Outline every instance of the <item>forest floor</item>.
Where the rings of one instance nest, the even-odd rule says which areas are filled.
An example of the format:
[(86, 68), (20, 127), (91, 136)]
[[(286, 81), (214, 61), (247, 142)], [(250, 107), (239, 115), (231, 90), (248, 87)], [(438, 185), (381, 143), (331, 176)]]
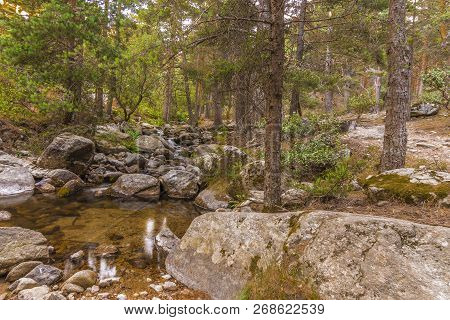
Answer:
[[(430, 117), (413, 119), (407, 123), (408, 135), (407, 166), (416, 167), (420, 165), (424, 165), (434, 170), (439, 170), (446, 171), (450, 164), (450, 118), (447, 111), (443, 110), (440, 115)], [(382, 147), (384, 131), (384, 113), (377, 115), (371, 114), (362, 116), (356, 128), (347, 134), (347, 138), (351, 140), (356, 140), (368, 146)]]
[[(338, 199), (324, 203), (319, 201), (312, 201), (305, 210), (329, 210), (388, 217), (412, 221), (418, 223), (450, 227), (450, 209), (430, 204), (419, 205), (409, 204), (394, 200), (375, 202), (369, 200), (363, 191), (353, 191), (345, 199)], [(440, 115), (431, 117), (414, 119), (408, 122), (408, 144), (406, 166), (416, 168), (423, 165), (432, 170), (448, 171), (450, 163), (450, 118), (447, 111), (442, 110)], [(377, 173), (377, 167), (381, 154), (384, 130), (384, 113), (377, 115), (370, 114), (362, 116), (355, 129), (351, 131), (344, 137), (344, 141), (353, 153), (371, 155), (372, 160), (358, 178), (363, 179), (369, 175)]]

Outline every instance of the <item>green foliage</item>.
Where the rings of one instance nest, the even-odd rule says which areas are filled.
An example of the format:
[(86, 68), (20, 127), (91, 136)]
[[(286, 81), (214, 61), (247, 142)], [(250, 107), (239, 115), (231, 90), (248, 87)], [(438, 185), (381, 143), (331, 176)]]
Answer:
[(291, 140), (291, 148), (282, 154), (284, 164), (292, 169), (295, 175), (299, 178), (312, 178), (330, 168), (334, 167), (342, 155), (339, 142), (339, 123), (335, 118), (325, 115), (311, 115), (306, 120), (297, 115), (288, 118), (283, 125), (283, 132), (289, 136)]
[[(425, 102), (431, 102), (438, 103), (445, 106), (448, 106), (449, 100), (448, 90), (449, 90), (448, 86), (450, 78), (450, 68), (435, 68), (430, 70), (425, 74), (423, 76), (423, 80), (426, 87), (426, 93), (429, 95), (422, 98)], [(425, 99), (429, 99), (431, 101), (426, 101)]]
[(360, 170), (363, 163), (360, 161), (355, 162), (347, 159), (338, 162), (334, 167), (327, 170), (319, 177), (315, 180), (313, 185), (309, 192), (315, 197), (324, 199), (339, 198), (344, 198), (353, 188), (351, 184), (352, 181)]
[(339, 121), (334, 117), (329, 115), (323, 114), (312, 114), (304, 118), (296, 114), (294, 114), (286, 119), (283, 123), (282, 129), (283, 133), (293, 136), (297, 138), (306, 138), (316, 136), (321, 134), (336, 135), (339, 133)]
[[(19, 92), (26, 93), (34, 86), (36, 94), (31, 94), (23, 98), (23, 103), (33, 107), (37, 106), (37, 110), (48, 110), (50, 106), (68, 110), (73, 110), (81, 107), (76, 87), (84, 81), (93, 82), (96, 78), (97, 68), (93, 66), (99, 62), (86, 58), (80, 61), (83, 54), (87, 57), (93, 52), (103, 49), (100, 24), (101, 13), (98, 7), (94, 4), (83, 1), (79, 3), (75, 12), (68, 3), (54, 0), (43, 5), (42, 9), (38, 15), (31, 16), (25, 19), (19, 15), (8, 19), (4, 26), (6, 31), (0, 36), (0, 48), (3, 61), (20, 71), (24, 77), (19, 77), (15, 84)], [(58, 100), (63, 103), (53, 103)], [(94, 52), (91, 56), (97, 56)]]
[(374, 107), (376, 102), (374, 97), (373, 96), (370, 92), (365, 92), (358, 94), (350, 97), (348, 103), (348, 108), (360, 116), (364, 113), (368, 112), (372, 108)]

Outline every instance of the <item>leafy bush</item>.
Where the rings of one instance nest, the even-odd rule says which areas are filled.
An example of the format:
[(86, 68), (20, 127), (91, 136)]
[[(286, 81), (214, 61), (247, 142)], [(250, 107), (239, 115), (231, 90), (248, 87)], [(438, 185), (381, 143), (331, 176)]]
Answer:
[(450, 76), (450, 69), (433, 68), (429, 71), (423, 75), (423, 80), (426, 87), (426, 92), (431, 93), (439, 93), (440, 97), (439, 101), (425, 101), (428, 102), (437, 102), (447, 107), (449, 103), (448, 89), (448, 85)]
[(296, 144), (293, 149), (288, 152), (285, 157), (285, 162), (293, 167), (295, 173), (304, 177), (312, 177), (317, 174), (319, 174), (327, 169), (335, 166), (340, 156), (339, 153), (339, 149), (333, 145), (326, 142), (325, 139), (330, 137), (323, 137), (321, 138), (312, 140), (303, 144)]
[(285, 165), (291, 168), (296, 176), (306, 178), (312, 178), (330, 168), (334, 167), (341, 156), (339, 140), (339, 121), (332, 117), (324, 115), (313, 115), (303, 120), (299, 115), (294, 115), (287, 119), (283, 125), (283, 131), (290, 139), (291, 143), (289, 149), (283, 153), (283, 161)]
[(283, 123), (282, 131), (286, 134), (293, 135), (299, 138), (305, 138), (313, 136), (321, 133), (338, 134), (340, 125), (338, 120), (332, 116), (320, 114), (319, 115), (315, 114), (310, 115), (306, 118), (302, 118), (300, 115), (294, 114), (286, 119)]
[(361, 94), (350, 97), (348, 104), (348, 108), (360, 116), (364, 113), (370, 111), (371, 108), (375, 106), (376, 102), (374, 97), (369, 93), (361, 93)]

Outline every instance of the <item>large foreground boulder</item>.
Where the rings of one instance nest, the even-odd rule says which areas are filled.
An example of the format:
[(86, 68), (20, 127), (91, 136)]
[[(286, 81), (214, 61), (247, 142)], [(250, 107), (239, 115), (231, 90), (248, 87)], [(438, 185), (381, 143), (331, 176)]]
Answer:
[(0, 196), (14, 196), (33, 192), (35, 185), (35, 181), (32, 175), (28, 169), (23, 167), (6, 167), (2, 169), (0, 167)]
[[(300, 212), (294, 213), (266, 214), (250, 212), (210, 213), (197, 217), (192, 223), (178, 247), (169, 254), (166, 260), (166, 268), (177, 280), (192, 288), (205, 291), (217, 299), (235, 299), (253, 276), (274, 264), (287, 263), (296, 265), (296, 270), (302, 270), (302, 277), (312, 283), (319, 297), (323, 299), (450, 299), (450, 269), (450, 228), (422, 225), (400, 220), (345, 213), (315, 211), (307, 213)], [(289, 267), (283, 264), (281, 268)]]
[(49, 255), (48, 253), (47, 240), (41, 233), (34, 231), (17, 227), (12, 227), (8, 228), (0, 228), (0, 274), (2, 271), (8, 271), (14, 266), (24, 261), (37, 260), (43, 260), (48, 259)]
[(124, 198), (128, 198), (134, 196), (142, 198), (148, 200), (158, 200), (160, 195), (160, 184), (159, 180), (149, 175), (141, 174), (127, 174), (120, 176), (117, 180), (107, 191), (108, 194), (113, 197)]
[(78, 175), (83, 175), (86, 171), (93, 158), (95, 149), (94, 143), (89, 139), (79, 136), (67, 133), (65, 133), (56, 137), (44, 151), (38, 161), (38, 166), (49, 169), (67, 169)]
[(366, 180), (364, 184), (367, 193), (369, 197), (376, 201), (383, 200), (398, 199), (410, 203), (420, 204), (426, 202), (435, 202), (447, 198), (450, 192), (450, 173), (428, 170), (424, 168), (419, 169), (407, 168), (386, 171), (376, 176), (369, 176)]

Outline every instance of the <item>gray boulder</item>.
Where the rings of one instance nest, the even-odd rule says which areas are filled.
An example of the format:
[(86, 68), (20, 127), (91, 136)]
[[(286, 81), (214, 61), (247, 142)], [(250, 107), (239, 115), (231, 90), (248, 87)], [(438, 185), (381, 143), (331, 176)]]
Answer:
[(62, 168), (67, 169), (78, 175), (83, 175), (91, 162), (93, 158), (95, 149), (94, 143), (90, 140), (86, 138), (68, 133), (64, 133), (56, 137), (44, 151), (38, 161), (38, 166), (49, 169), (55, 169)]
[(6, 278), (6, 281), (11, 282), (13, 282), (23, 277), (27, 274), (37, 266), (43, 263), (39, 261), (27, 261), (19, 264), (13, 268), (11, 269)]
[(405, 202), (419, 204), (427, 202), (436, 202), (449, 196), (450, 192), (450, 173), (429, 170), (424, 167), (418, 169), (410, 168), (404, 168), (386, 171), (378, 175), (367, 177), (364, 183), (365, 192), (372, 200), (377, 201), (389, 200), (394, 198)]
[(24, 261), (37, 260), (45, 260), (49, 257), (47, 245), (47, 240), (41, 233), (34, 231), (17, 227), (5, 227), (0, 229), (0, 271), (3, 270), (9, 271), (14, 266)]
[(108, 189), (107, 193), (113, 197), (124, 198), (128, 198), (134, 196), (146, 199), (147, 200), (158, 200), (160, 195), (160, 184), (159, 180), (149, 175), (141, 174), (124, 174), (118, 178), (116, 182)]
[(179, 245), (180, 239), (167, 227), (163, 227), (160, 231), (155, 238), (155, 246), (157, 250), (159, 263), (164, 264), (166, 259), (167, 255), (175, 249)]
[(165, 149), (165, 145), (164, 144), (158, 136), (154, 135), (143, 135), (139, 137), (138, 137), (136, 141), (136, 145), (138, 148), (140, 152), (149, 153), (153, 153), (157, 151), (159, 149)]
[(431, 116), (436, 115), (439, 111), (439, 106), (432, 103), (422, 103), (416, 105), (411, 108), (411, 111), (410, 116), (413, 117), (420, 117)]
[(63, 286), (63, 291), (65, 286), (68, 284), (72, 284), (83, 288), (83, 290), (96, 284), (97, 280), (97, 273), (91, 270), (83, 270), (76, 273), (66, 280)]
[(196, 196), (199, 190), (199, 177), (191, 172), (179, 170), (171, 170), (165, 174), (160, 178), (164, 190), (170, 198), (181, 199), (190, 199)]
[(14, 291), (14, 293), (27, 289), (30, 289), (39, 286), (39, 285), (35, 280), (27, 278), (22, 278), (20, 279), (19, 279), (15, 282), (9, 287), (9, 290)]
[(219, 213), (209, 213), (195, 218), (178, 247), (169, 254), (166, 260), (166, 269), (175, 278), (189, 287), (207, 292), (215, 299), (235, 299), (256, 272), (263, 272), (268, 266), (287, 262), (302, 271), (302, 279), (309, 279), (321, 299), (449, 299), (450, 263), (450, 228), (422, 225), (400, 220), (335, 212), (315, 211), (311, 212), (268, 214), (247, 212)]
[(58, 291), (53, 291), (55, 292), (51, 292), (43, 296), (42, 300), (66, 300), (66, 299), (62, 293)]
[(7, 221), (11, 219), (12, 215), (10, 212), (3, 210), (1, 210), (0, 213), (0, 221)]
[(19, 292), (18, 297), (19, 300), (43, 300), (44, 298), (50, 291), (49, 287), (44, 285), (44, 286), (35, 287), (30, 289), (23, 290)]
[(218, 209), (224, 209), (229, 207), (229, 203), (232, 199), (227, 193), (226, 189), (227, 185), (223, 183), (218, 182), (218, 183), (212, 185), (200, 192), (195, 199), (195, 205), (205, 210), (211, 211), (215, 211)]
[(28, 278), (35, 280), (39, 285), (51, 285), (57, 282), (62, 278), (63, 274), (62, 270), (59, 269), (55, 267), (48, 265), (47, 265), (42, 264), (37, 266), (27, 274), (23, 277)]
[(244, 187), (249, 190), (251, 189), (264, 190), (264, 176), (265, 160), (259, 160), (253, 162), (247, 163), (241, 170), (240, 174), (242, 181)]
[(79, 176), (78, 176), (74, 173), (68, 170), (62, 169), (57, 169), (50, 171), (47, 176), (50, 180), (49, 182), (54, 186), (57, 187), (61, 187), (68, 182), (72, 180), (81, 180)]
[(84, 187), (85, 186), (81, 179), (75, 179), (69, 181), (60, 188), (57, 193), (58, 197), (65, 198), (63, 197), (68, 197), (76, 194), (80, 192)]
[(23, 167), (6, 167), (0, 170), (0, 196), (14, 196), (22, 194), (33, 193), (35, 185), (35, 181), (32, 175), (29, 170)]

